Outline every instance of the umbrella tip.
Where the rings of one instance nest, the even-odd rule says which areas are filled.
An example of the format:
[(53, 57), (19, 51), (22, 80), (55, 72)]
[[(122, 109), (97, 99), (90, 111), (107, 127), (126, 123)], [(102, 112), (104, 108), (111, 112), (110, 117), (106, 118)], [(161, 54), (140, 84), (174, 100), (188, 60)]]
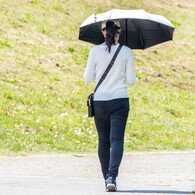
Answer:
[(97, 8), (94, 8), (94, 18), (96, 22), (97, 16)]

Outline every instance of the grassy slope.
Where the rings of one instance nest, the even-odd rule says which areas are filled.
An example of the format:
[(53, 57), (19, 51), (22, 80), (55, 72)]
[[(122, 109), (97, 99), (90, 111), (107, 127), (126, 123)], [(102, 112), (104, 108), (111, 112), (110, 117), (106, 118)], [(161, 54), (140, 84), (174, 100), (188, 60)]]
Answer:
[(86, 118), (86, 97), (92, 90), (94, 85), (84, 85), (83, 74), (86, 64), (88, 53), (91, 45), (77, 40), (79, 26), (87, 17), (93, 13), (93, 7), (99, 7), (99, 13), (113, 8), (134, 9), (144, 9), (152, 13), (163, 15), (172, 21), (176, 26), (174, 42), (168, 42), (143, 51), (134, 51), (136, 72), (140, 80), (135, 86), (128, 88), (131, 95), (131, 112), (128, 120), (125, 147), (129, 149), (139, 150), (160, 149), (195, 149), (194, 134), (195, 126), (194, 122), (195, 94), (194, 66), (195, 62), (194, 52), (195, 42), (195, 28), (194, 24), (195, 16), (195, 7), (192, 0), (180, 1), (169, 0), (141, 1), (126, 0), (120, 1), (99, 0), (93, 2), (89, 0), (84, 1), (80, 0), (1, 0), (0, 5), (0, 110), (0, 151), (5, 152), (14, 151), (12, 152), (64, 151), (93, 151), (97, 146), (97, 136), (92, 119)]

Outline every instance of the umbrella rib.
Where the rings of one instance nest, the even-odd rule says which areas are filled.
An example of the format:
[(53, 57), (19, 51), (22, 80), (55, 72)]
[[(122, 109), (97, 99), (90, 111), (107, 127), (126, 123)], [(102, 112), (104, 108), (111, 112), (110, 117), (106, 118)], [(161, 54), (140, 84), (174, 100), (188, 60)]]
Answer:
[(168, 31), (160, 24), (159, 25), (162, 30), (163, 28), (163, 30), (169, 37), (171, 41), (172, 39), (172, 37)]
[(140, 31), (138, 31), (139, 33), (140, 41), (141, 39), (142, 48), (144, 48), (144, 45), (142, 37)]
[(143, 40), (139, 29), (134, 22), (133, 20), (132, 23), (138, 31), (138, 32), (142, 46), (143, 49), (144, 47), (144, 41)]

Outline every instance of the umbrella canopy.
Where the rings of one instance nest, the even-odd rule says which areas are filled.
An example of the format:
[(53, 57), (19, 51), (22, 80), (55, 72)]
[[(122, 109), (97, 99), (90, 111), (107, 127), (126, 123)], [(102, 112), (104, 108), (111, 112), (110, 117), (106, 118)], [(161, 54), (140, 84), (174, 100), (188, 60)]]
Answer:
[(174, 29), (173, 24), (169, 20), (164, 17), (159, 15), (151, 14), (143, 10), (126, 10), (114, 9), (107, 12), (95, 15), (92, 15), (85, 20), (81, 25), (79, 31), (79, 39), (93, 44), (100, 44), (104, 42), (104, 38), (101, 31), (101, 24), (103, 21), (114, 20), (119, 20), (121, 28), (121, 33), (119, 41), (120, 43), (129, 47), (132, 49), (144, 49), (167, 41), (172, 40)]

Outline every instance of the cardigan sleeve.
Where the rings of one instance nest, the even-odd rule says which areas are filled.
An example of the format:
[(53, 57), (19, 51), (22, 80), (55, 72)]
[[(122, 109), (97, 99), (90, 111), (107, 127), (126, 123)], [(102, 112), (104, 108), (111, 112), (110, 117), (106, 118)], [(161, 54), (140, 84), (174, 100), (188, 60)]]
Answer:
[(96, 66), (95, 59), (95, 54), (94, 49), (93, 47), (90, 51), (88, 58), (87, 66), (84, 74), (84, 78), (86, 83), (89, 83), (94, 81), (95, 79), (95, 64)]
[(126, 84), (129, 85), (134, 85), (138, 79), (137, 78), (135, 74), (134, 65), (134, 59), (132, 51), (130, 49), (130, 53), (129, 51), (127, 57), (128, 57), (127, 61), (126, 70)]

